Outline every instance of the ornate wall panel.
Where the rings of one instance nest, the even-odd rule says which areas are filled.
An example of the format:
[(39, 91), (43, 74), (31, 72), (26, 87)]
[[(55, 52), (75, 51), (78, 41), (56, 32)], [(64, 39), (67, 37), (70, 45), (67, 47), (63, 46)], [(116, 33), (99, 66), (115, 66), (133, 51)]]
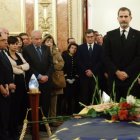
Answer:
[(25, 25), (26, 27), (25, 22), (25, 1), (23, 0), (13, 0), (15, 1), (7, 0), (1, 0), (0, 3), (0, 26), (3, 27), (7, 28), (10, 32), (10, 34), (19, 34), (21, 32), (25, 31)]
[(43, 31), (43, 36), (47, 33), (52, 34), (54, 38), (56, 42), (57, 41), (56, 34), (56, 0), (35, 0), (35, 10), (34, 25), (35, 29), (38, 29)]

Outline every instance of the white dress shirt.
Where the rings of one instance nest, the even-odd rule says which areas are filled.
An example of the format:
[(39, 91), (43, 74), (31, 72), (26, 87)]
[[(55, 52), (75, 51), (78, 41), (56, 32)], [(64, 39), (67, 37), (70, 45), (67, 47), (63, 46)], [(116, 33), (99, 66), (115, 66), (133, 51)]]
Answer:
[[(130, 27), (127, 28), (127, 30), (126, 28), (124, 33), (125, 35), (126, 40), (130, 29)], [(120, 35), (122, 35), (124, 29), (120, 28)]]

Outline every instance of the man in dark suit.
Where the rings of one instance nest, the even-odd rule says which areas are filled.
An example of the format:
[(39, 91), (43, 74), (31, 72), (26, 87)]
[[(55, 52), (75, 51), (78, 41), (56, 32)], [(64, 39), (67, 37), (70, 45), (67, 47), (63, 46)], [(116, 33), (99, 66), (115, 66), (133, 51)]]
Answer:
[(93, 74), (97, 79), (97, 76), (100, 80), (100, 75), (102, 64), (102, 47), (96, 44), (95, 41), (95, 35), (93, 30), (92, 29), (88, 29), (85, 34), (86, 43), (83, 44), (78, 47), (77, 55), (78, 59), (78, 64), (79, 78), (80, 90), (79, 97), (79, 101), (87, 105), (89, 105), (91, 104), (94, 91), (95, 85), (95, 79), (93, 78)]
[[(117, 101), (119, 101), (120, 97), (126, 97), (128, 88), (129, 88), (132, 83), (139, 73), (140, 71), (140, 32), (130, 27), (129, 24), (132, 18), (130, 9), (126, 8), (127, 7), (123, 7), (119, 9), (118, 14), (118, 21), (120, 25), (120, 28), (113, 30), (108, 32), (105, 38), (103, 46), (104, 46), (105, 53), (105, 57), (104, 58), (107, 71), (109, 78), (109, 88), (111, 93), (112, 86), (113, 80), (115, 83), (115, 89)], [(138, 86), (137, 83), (136, 83), (131, 94), (136, 95), (134, 96), (140, 97), (140, 91)]]
[(6, 34), (3, 32), (1, 32), (0, 35), (0, 140), (15, 140), (17, 139), (13, 136), (10, 123), (11, 115), (10, 113), (11, 109), (11, 98), (10, 94), (14, 94), (10, 92), (12, 91), (10, 90), (15, 90), (16, 87), (14, 83), (13, 82), (13, 72), (12, 67), (9, 60), (4, 51), (4, 49), (6, 49), (8, 44), (7, 41), (7, 34)]
[(42, 108), (45, 116), (47, 116), (48, 115), (50, 99), (50, 95), (51, 81), (51, 75), (53, 71), (53, 67), (52, 58), (50, 51), (48, 47), (44, 45), (42, 45), (42, 32), (38, 30), (35, 30), (34, 32), (33, 30), (31, 34), (32, 44), (24, 48), (23, 49), (23, 55), (26, 60), (29, 64), (30, 65), (30, 69), (28, 73), (26, 74), (28, 75), (27, 78), (30, 79), (31, 75), (34, 73), (39, 82), (39, 90), (41, 91), (40, 100), (40, 105)]

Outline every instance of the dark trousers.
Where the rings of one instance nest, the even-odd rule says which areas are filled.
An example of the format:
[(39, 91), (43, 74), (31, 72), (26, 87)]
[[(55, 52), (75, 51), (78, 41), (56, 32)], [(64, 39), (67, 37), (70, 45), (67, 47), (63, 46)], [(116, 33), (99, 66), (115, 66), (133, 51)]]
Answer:
[[(79, 97), (79, 101), (86, 105), (90, 105), (92, 103), (94, 90), (95, 88), (95, 79), (94, 81), (93, 77), (89, 78), (80, 78), (79, 81), (80, 90)], [(83, 108), (82, 106), (81, 110)], [(97, 97), (96, 95), (95, 97)], [(95, 98), (94, 100), (96, 100)]]
[[(116, 86), (116, 101), (119, 102), (121, 97), (126, 98), (128, 91), (128, 90), (130, 86)], [(140, 86), (139, 85), (135, 85), (130, 92), (129, 95), (132, 95), (138, 98), (140, 98)]]
[(9, 137), (10, 133), (9, 127), (10, 125), (10, 108), (11, 100), (10, 96), (8, 97), (3, 97), (0, 92), (0, 140), (10, 140), (10, 135)]
[[(126, 98), (127, 94), (128, 94), (128, 90), (131, 85), (132, 84), (125, 84), (127, 83), (121, 84), (119, 83), (121, 82), (116, 82), (115, 87), (115, 91), (116, 101), (119, 102), (121, 98), (121, 97)], [(138, 83), (137, 81), (131, 89), (129, 95), (132, 95), (136, 97), (136, 98), (140, 98), (140, 85)], [(114, 100), (113, 89), (112, 91), (113, 87), (113, 83), (114, 82), (110, 81), (108, 83), (108, 91), (110, 92), (108, 92), (113, 100)]]

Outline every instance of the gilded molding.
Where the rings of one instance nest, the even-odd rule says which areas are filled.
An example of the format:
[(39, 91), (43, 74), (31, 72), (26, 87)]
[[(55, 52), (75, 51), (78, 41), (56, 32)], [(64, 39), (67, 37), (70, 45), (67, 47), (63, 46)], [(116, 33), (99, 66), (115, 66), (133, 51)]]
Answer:
[(53, 35), (53, 36), (56, 41), (57, 36), (56, 29), (56, 0), (35, 0), (35, 17), (34, 17), (35, 19), (34, 26), (36, 30), (42, 30), (43, 34), (44, 37), (44, 34), (48, 33), (52, 35)]
[(34, 0), (34, 26), (35, 30), (38, 30), (39, 28), (38, 23), (39, 19), (38, 12), (39, 12), (38, 5), (38, 0)]
[(52, 25), (54, 26), (51, 26), (51, 32), (52, 30), (51, 34), (53, 35), (56, 45), (57, 43), (57, 21), (56, 10), (56, 6), (57, 8), (56, 3), (57, 1), (56, 0), (52, 0)]
[(72, 8), (71, 13), (71, 37), (74, 37), (75, 38), (77, 43), (80, 44), (82, 43), (83, 37), (83, 21), (82, 23), (83, 19), (82, 21), (83, 17), (83, 11), (82, 13), (83, 7), (83, 0), (82, 1), (80, 0), (70, 0), (72, 1), (71, 3), (72, 7), (71, 5)]
[[(21, 0), (21, 31), (24, 32), (26, 31), (25, 18), (25, 1), (23, 0)], [(23, 19), (23, 17), (24, 17), (24, 18)]]
[(52, 11), (51, 6), (52, 4), (50, 0), (44, 0), (43, 2), (43, 0), (39, 2), (39, 26), (42, 30), (44, 34), (44, 31), (46, 33), (50, 33), (51, 32), (52, 20), (52, 13), (49, 11)]

